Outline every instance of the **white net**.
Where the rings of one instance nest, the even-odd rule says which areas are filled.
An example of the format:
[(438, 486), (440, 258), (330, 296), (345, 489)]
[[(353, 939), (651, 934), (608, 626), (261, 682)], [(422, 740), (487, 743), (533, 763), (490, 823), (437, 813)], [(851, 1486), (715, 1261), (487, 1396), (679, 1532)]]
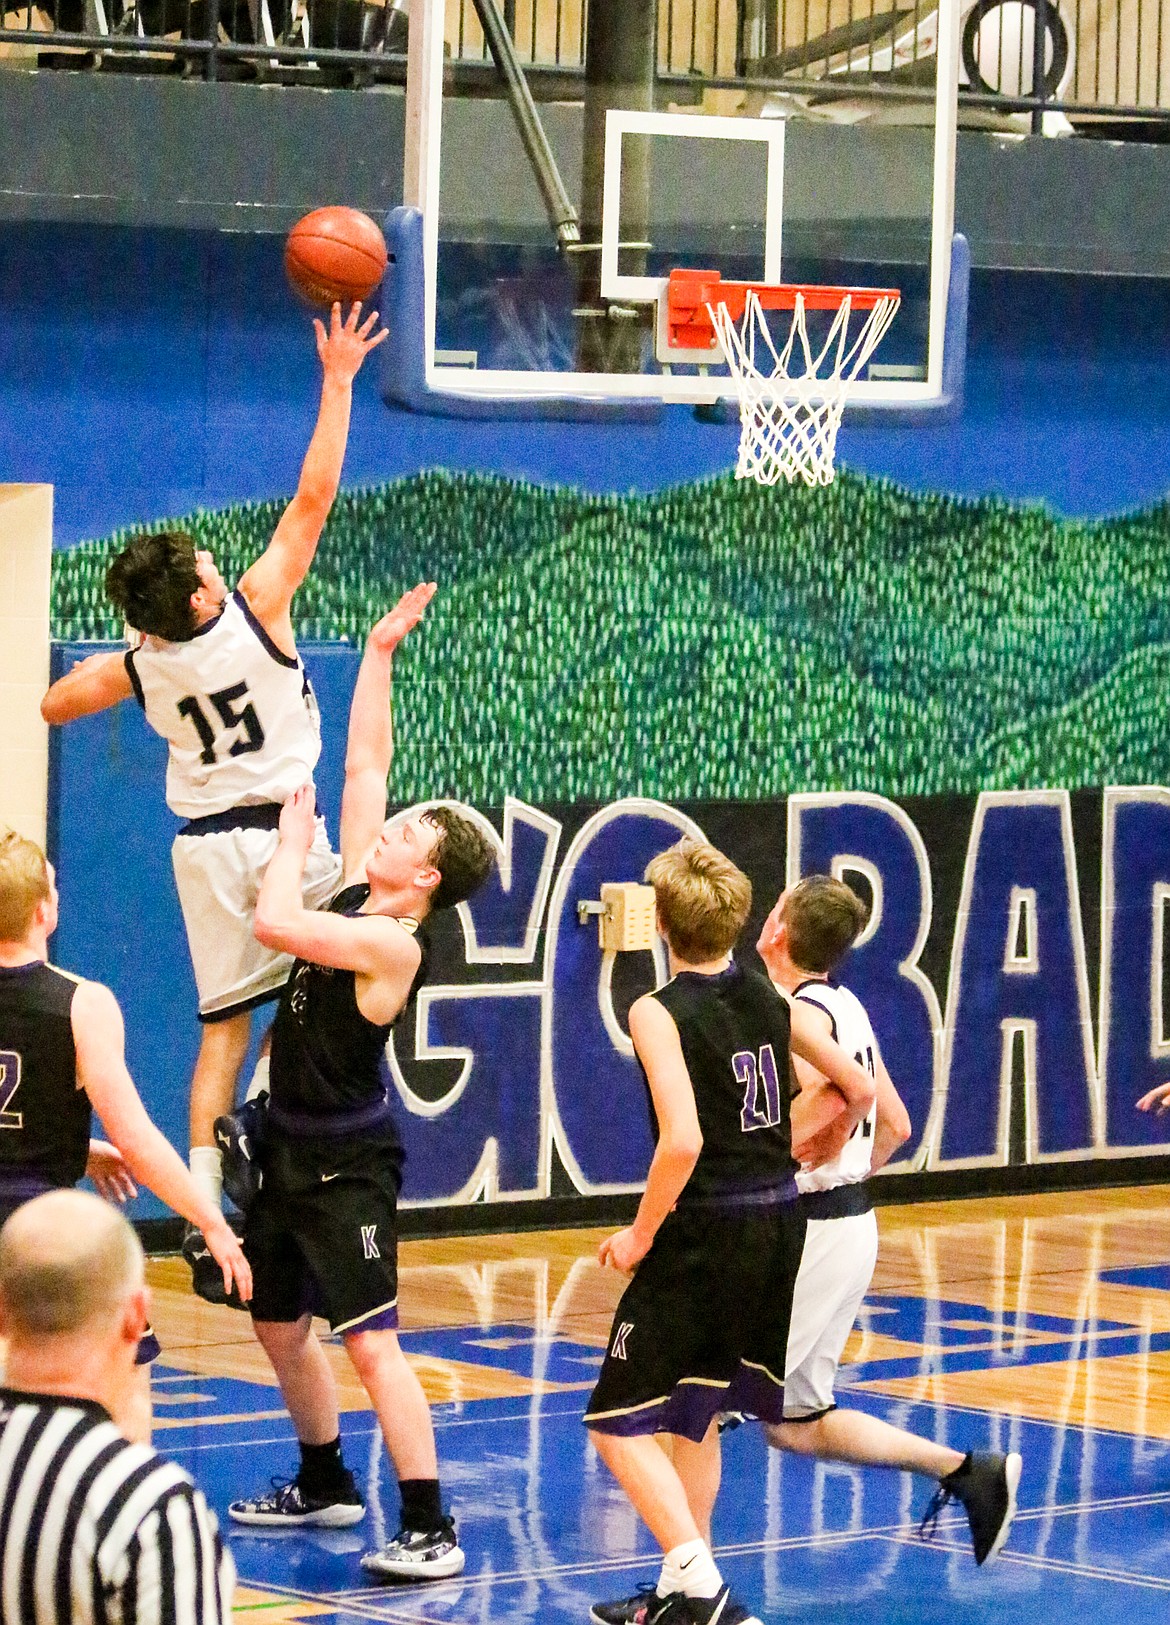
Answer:
[[(769, 328), (768, 318), (755, 291), (748, 290), (743, 316), (737, 321), (722, 302), (706, 306), (728, 366), (736, 382), (741, 418), (741, 433), (736, 478), (751, 478), (764, 485), (801, 478), (810, 486), (832, 483), (836, 442), (849, 387), (886, 332), (900, 302), (894, 294), (879, 297), (870, 309), (856, 310), (848, 292), (832, 313), (827, 333), (815, 349), (809, 335), (804, 296), (796, 292), (787, 341), (778, 351)], [(787, 313), (772, 311), (773, 319)]]

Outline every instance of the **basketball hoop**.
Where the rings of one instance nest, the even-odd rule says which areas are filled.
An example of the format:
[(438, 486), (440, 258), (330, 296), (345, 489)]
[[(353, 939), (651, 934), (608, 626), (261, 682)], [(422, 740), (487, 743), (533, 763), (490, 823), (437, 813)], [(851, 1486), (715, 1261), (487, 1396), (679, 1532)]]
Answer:
[[(766, 486), (799, 478), (811, 486), (832, 483), (837, 435), (850, 387), (891, 324), (900, 302), (899, 290), (812, 286), (723, 283), (718, 273), (676, 269), (669, 278), (666, 322), (668, 346), (681, 350), (720, 349), (736, 385), (742, 423), (736, 478), (751, 478)], [(787, 339), (778, 350), (765, 310), (792, 312)], [(810, 339), (807, 317), (810, 310), (827, 314), (828, 332)]]

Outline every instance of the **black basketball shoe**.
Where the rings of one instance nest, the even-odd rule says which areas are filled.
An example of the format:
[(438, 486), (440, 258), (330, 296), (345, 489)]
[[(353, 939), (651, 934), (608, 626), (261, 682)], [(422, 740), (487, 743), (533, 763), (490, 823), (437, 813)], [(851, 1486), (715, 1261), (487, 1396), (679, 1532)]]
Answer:
[(233, 1112), (216, 1118), (213, 1127), (215, 1144), (222, 1156), (223, 1189), (238, 1210), (245, 1215), (263, 1183), (258, 1154), (263, 1135), (268, 1099), (268, 1092), (262, 1092)]
[(191, 1268), (193, 1289), (196, 1294), (211, 1304), (245, 1310), (246, 1306), (233, 1282), (230, 1293), (225, 1290), (222, 1269), (208, 1248), (202, 1232), (196, 1226), (188, 1225), (185, 1229), (181, 1245), (181, 1254)]
[(923, 1518), (920, 1531), (925, 1539), (933, 1535), (940, 1512), (954, 1499), (961, 1503), (967, 1515), (975, 1559), (978, 1566), (995, 1557), (1005, 1543), (1016, 1508), (1016, 1496), (1022, 1468), (1022, 1457), (1017, 1453), (1002, 1454), (971, 1452), (956, 1470), (941, 1480)]
[(645, 1625), (647, 1612), (652, 1603), (658, 1600), (655, 1583), (642, 1583), (632, 1596), (611, 1602), (594, 1604), (590, 1610), (590, 1617), (598, 1625)]
[(364, 1554), (360, 1560), (362, 1569), (384, 1579), (415, 1581), (441, 1580), (461, 1574), (465, 1565), (465, 1555), (459, 1544), (453, 1519), (446, 1517), (438, 1528), (430, 1531), (420, 1531), (403, 1528), (379, 1550)]
[(590, 1616), (601, 1625), (687, 1625), (761, 1625), (759, 1619), (748, 1612), (734, 1597), (727, 1586), (723, 1585), (715, 1596), (709, 1599), (693, 1598), (678, 1592), (660, 1598), (652, 1587), (643, 1587), (632, 1597), (620, 1602), (594, 1605)]
[(273, 1479), (271, 1492), (253, 1498), (234, 1501), (229, 1504), (229, 1517), (234, 1521), (247, 1526), (296, 1528), (303, 1527), (336, 1528), (350, 1527), (364, 1519), (366, 1507), (350, 1473), (345, 1469), (343, 1480), (339, 1482), (334, 1492), (320, 1496), (307, 1494), (296, 1479), (289, 1483)]

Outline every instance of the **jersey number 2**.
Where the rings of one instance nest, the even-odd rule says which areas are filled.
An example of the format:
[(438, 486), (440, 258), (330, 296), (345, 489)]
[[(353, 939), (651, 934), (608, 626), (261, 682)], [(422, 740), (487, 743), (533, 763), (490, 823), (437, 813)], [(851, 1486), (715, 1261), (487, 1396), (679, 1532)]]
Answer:
[[(226, 689), (208, 695), (225, 728), (244, 728), (245, 738), (235, 740), (228, 752), (231, 758), (260, 750), (265, 742), (264, 732), (254, 707), (246, 698), (248, 692), (246, 683), (241, 681)], [(193, 722), (201, 744), (200, 760), (205, 765), (211, 766), (216, 762), (215, 733), (195, 696), (189, 696), (177, 703), (178, 713)], [(236, 709), (234, 703), (242, 699), (246, 701), (242, 708)]]
[(8, 1109), (20, 1083), (21, 1075), (21, 1056), (18, 1052), (0, 1051), (0, 1129), (21, 1129), (23, 1125), (23, 1116), (21, 1112)]
[(746, 1133), (778, 1124), (781, 1116), (781, 1095), (778, 1069), (772, 1045), (766, 1043), (757, 1055), (749, 1051), (736, 1052), (731, 1060), (735, 1075), (744, 1092), (741, 1114), (741, 1130)]

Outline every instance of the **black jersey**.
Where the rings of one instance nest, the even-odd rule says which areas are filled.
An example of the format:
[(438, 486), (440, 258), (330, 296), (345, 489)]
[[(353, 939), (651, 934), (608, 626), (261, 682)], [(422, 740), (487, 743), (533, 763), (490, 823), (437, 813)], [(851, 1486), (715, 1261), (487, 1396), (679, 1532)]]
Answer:
[(731, 1195), (773, 1191), (788, 1184), (797, 1166), (791, 1151), (790, 1104), (792, 1089), (789, 1053), (790, 1025), (788, 1006), (764, 976), (733, 964), (716, 976), (683, 970), (653, 995), (674, 1018), (694, 1093), (703, 1143), (696, 1165), (679, 1200), (680, 1207)]
[(0, 1186), (25, 1181), (48, 1188), (74, 1185), (85, 1174), (92, 1111), (88, 1097), (79, 1087), (70, 1010), (79, 980), (39, 961), (22, 967), (0, 967)]
[[(297, 959), (281, 997), (273, 1028), (270, 1074), (271, 1103), (275, 1111), (321, 1118), (358, 1111), (383, 1099), (387, 1092), (386, 1044), (394, 1022), (379, 1024), (368, 1021), (357, 1005), (354, 972)], [(344, 887), (328, 906), (331, 913), (355, 917), (370, 894), (368, 884)], [(424, 977), (428, 954), (425, 936), (420, 926), (417, 930), (422, 958), (404, 1008)], [(416, 921), (401, 922), (407, 930), (415, 927)]]

